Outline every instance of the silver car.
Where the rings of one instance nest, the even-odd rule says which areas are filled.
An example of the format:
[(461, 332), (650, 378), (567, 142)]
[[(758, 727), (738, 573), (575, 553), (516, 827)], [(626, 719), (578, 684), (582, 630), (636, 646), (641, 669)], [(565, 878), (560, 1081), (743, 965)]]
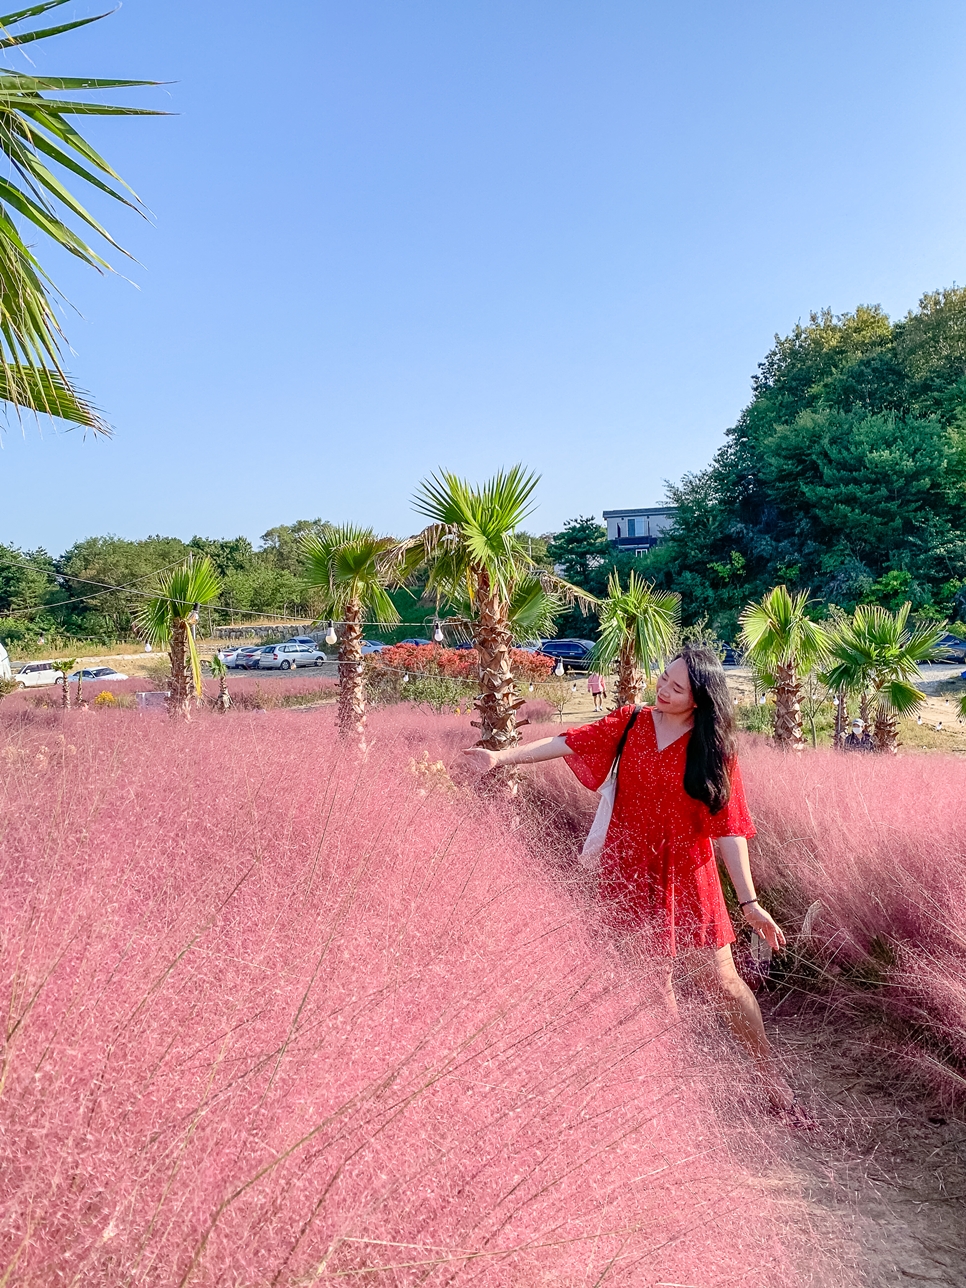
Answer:
[(259, 656), (259, 669), (276, 669), (287, 670), (307, 666), (322, 666), (327, 659), (325, 654), (312, 647), (292, 641), (264, 648)]

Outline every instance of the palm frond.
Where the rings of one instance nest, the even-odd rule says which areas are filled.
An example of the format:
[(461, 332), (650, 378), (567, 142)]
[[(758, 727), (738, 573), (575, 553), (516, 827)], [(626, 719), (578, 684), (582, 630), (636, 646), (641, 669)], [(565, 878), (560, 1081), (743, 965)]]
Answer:
[(350, 605), (357, 605), (369, 617), (386, 626), (399, 624), (399, 615), (386, 589), (400, 584), (410, 574), (403, 544), (390, 537), (378, 537), (373, 530), (352, 525), (330, 525), (320, 534), (307, 534), (302, 543), (306, 585), (321, 593), (318, 620), (343, 617)]
[(588, 660), (590, 667), (605, 673), (622, 654), (629, 653), (636, 666), (649, 671), (655, 663), (664, 663), (678, 645), (680, 630), (680, 597), (677, 593), (658, 590), (631, 570), (626, 590), (622, 589), (619, 574), (614, 570), (609, 579), (608, 594), (600, 609), (600, 637)]
[[(5, 372), (0, 398), (20, 409), (51, 415), (102, 433), (108, 432), (104, 421), (86, 398), (72, 387), (60, 361), (63, 336), (50, 301), (50, 281), (16, 225), (16, 217), (28, 223), (59, 247), (100, 271), (111, 267), (92, 245), (71, 226), (72, 219), (121, 254), (127, 253), (70, 189), (51, 164), (144, 215), (140, 201), (122, 179), (70, 123), (69, 117), (89, 115), (140, 116), (166, 113), (64, 97), (72, 93), (153, 85), (157, 82), (76, 77), (41, 77), (0, 67), (0, 154), (7, 160), (0, 181), (0, 367)], [(54, 37), (107, 17), (105, 13), (70, 22), (16, 32), (11, 29), (60, 7), (69, 0), (50, 0), (0, 16), (0, 49), (10, 49)]]
[(828, 637), (822, 626), (807, 616), (810, 601), (807, 590), (793, 596), (783, 584), (772, 589), (760, 601), (747, 605), (740, 615), (741, 642), (748, 660), (759, 673), (772, 672), (779, 666), (793, 665), (803, 673), (822, 663), (828, 655)]
[(159, 576), (155, 594), (145, 600), (133, 616), (136, 631), (140, 638), (154, 647), (165, 648), (170, 644), (175, 621), (185, 621), (197, 605), (209, 604), (216, 600), (220, 591), (220, 583), (214, 567), (208, 555), (189, 557), (177, 567)]

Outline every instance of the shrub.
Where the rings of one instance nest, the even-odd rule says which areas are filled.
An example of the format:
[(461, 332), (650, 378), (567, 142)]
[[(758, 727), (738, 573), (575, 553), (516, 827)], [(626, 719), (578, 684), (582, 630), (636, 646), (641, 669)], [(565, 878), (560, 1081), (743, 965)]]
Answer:
[[(817, 1283), (804, 1208), (787, 1221), (787, 1199), (755, 1181), (725, 1137), (684, 1036), (668, 1033), (656, 976), (623, 964), (598, 943), (571, 901), (552, 887), (499, 815), (461, 787), (450, 753), (466, 739), (465, 722), (395, 710), (372, 718), (373, 745), (365, 764), (342, 754), (331, 715), (218, 718), (203, 712), (186, 728), (121, 712), (110, 721), (65, 715), (66, 736), (0, 711), (4, 845), (0, 855), (0, 911), (5, 929), (2, 1001), (10, 1020), (0, 1123), (0, 1264), (18, 1285), (321, 1284), (359, 1275), (375, 1285), (470, 1284), (485, 1288), (673, 1282), (706, 1288)], [(766, 1139), (742, 1140), (741, 1157), (768, 1154)], [(842, 1286), (849, 1276), (833, 1263), (824, 1282)]]

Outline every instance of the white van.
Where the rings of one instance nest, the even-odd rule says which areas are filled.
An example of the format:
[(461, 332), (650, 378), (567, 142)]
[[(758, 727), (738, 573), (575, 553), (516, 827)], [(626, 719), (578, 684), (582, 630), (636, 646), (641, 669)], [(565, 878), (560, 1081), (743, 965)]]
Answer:
[(24, 663), (16, 670), (11, 677), (20, 688), (37, 687), (52, 685), (59, 683), (62, 678), (61, 673), (55, 670), (51, 661), (39, 661)]
[(0, 643), (0, 679), (9, 680), (11, 677), (11, 667), (8, 653), (4, 646)]

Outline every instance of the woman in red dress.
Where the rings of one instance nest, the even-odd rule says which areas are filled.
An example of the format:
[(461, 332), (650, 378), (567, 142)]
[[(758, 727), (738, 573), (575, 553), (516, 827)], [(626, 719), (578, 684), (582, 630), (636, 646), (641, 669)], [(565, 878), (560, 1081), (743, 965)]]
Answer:
[[(726, 907), (714, 854), (715, 843), (732, 882), (746, 923), (776, 951), (786, 943), (782, 931), (757, 900), (749, 864), (747, 839), (756, 833), (745, 800), (736, 754), (732, 705), (719, 659), (709, 648), (688, 646), (670, 663), (658, 680), (655, 706), (642, 708), (630, 729), (621, 755), (617, 794), (600, 861), (599, 884), (611, 922), (625, 932), (645, 932), (656, 949), (671, 959), (686, 954), (688, 973), (717, 998), (735, 1034), (753, 1057), (773, 1104), (790, 1106), (792, 1095), (772, 1056), (755, 996), (736, 972), (731, 947), (736, 938)], [(538, 762), (564, 756), (581, 783), (595, 791), (604, 784), (635, 709), (628, 706), (564, 735), (495, 752), (476, 747), (466, 752), (487, 767)], [(669, 967), (667, 996), (675, 1007)]]

